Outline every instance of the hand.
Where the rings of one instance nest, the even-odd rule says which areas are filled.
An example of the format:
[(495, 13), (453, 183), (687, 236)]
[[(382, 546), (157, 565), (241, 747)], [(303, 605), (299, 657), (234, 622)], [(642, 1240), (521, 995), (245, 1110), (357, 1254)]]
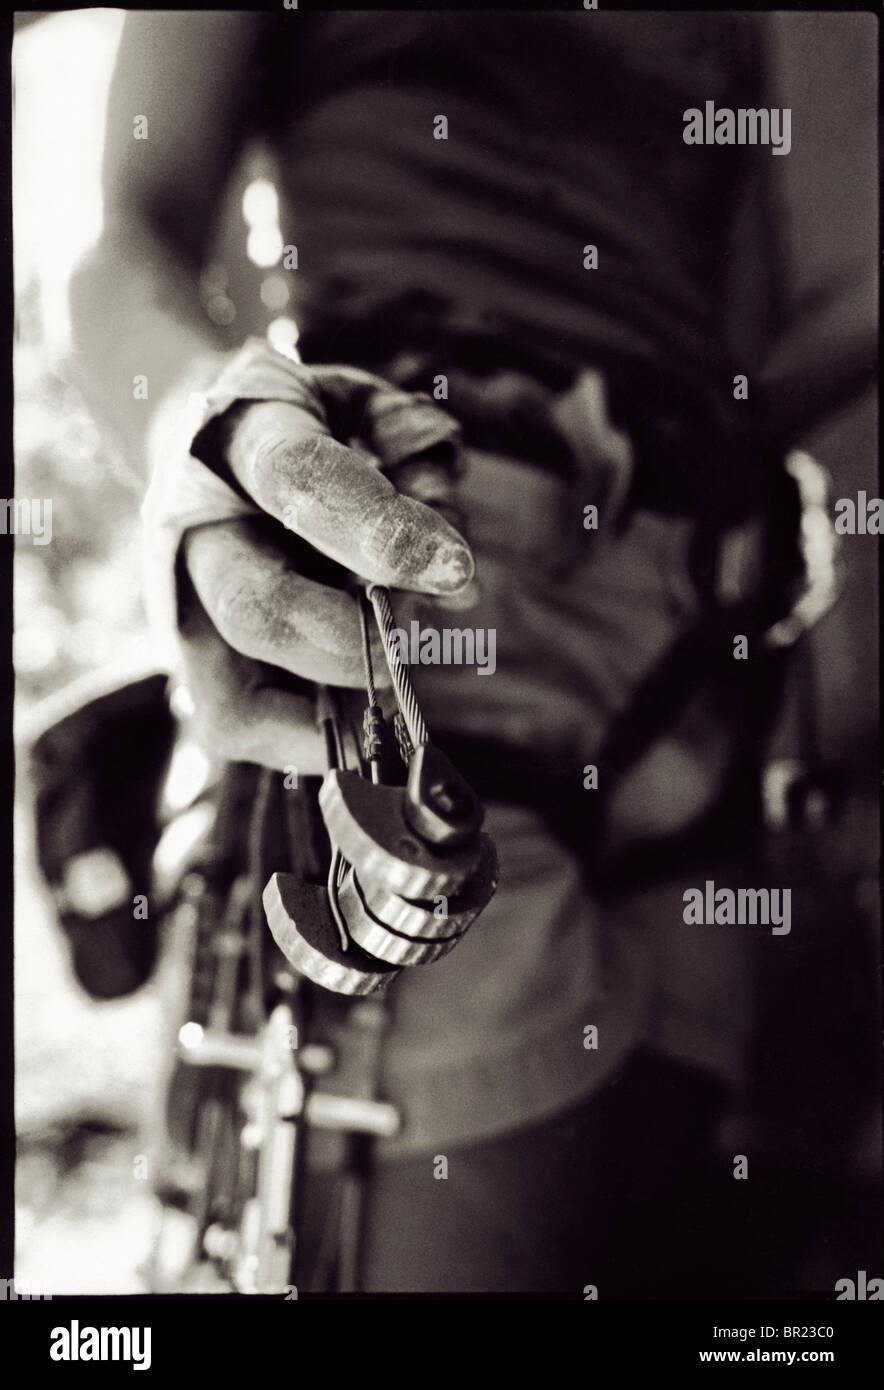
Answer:
[[(290, 677), (342, 687), (360, 687), (364, 680), (357, 606), (352, 595), (316, 578), (317, 552), (365, 579), (391, 587), (443, 598), (461, 592), (473, 578), (474, 560), (461, 535), (431, 508), (399, 492), (381, 470), (452, 437), (452, 422), (427, 399), (407, 394), (366, 373), (349, 368), (299, 367), (305, 390), (304, 405), (265, 401), (237, 405), (220, 420), (215, 438), (232, 477), (261, 511), (255, 514), (198, 526), (186, 533), (181, 552), (192, 589), (181, 624), (182, 673), (194, 705), (196, 730), (210, 749), (224, 757), (282, 769), (294, 765), (303, 776), (324, 771), (324, 747), (314, 723), (311, 693)], [(386, 670), (379, 644), (374, 647), (376, 673), (382, 684)]]

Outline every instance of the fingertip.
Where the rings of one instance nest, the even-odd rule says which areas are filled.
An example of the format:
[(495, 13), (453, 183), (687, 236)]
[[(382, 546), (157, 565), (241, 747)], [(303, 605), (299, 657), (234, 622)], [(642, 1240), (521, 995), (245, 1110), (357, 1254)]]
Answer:
[(445, 540), (439, 544), (421, 577), (421, 587), (428, 592), (441, 596), (455, 596), (465, 590), (475, 577), (475, 561), (471, 551), (463, 542)]

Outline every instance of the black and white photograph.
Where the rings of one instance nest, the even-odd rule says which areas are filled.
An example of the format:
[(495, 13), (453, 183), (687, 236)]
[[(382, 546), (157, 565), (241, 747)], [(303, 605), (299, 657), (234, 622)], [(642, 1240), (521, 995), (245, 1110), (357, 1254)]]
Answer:
[(210, 1306), (232, 1334), (244, 1306), (321, 1299), (569, 1299), (601, 1305), (717, 1305), (678, 1364), (839, 1362), (835, 1303), (883, 1301), (878, 553), (884, 518), (878, 469), (880, 16), (872, 9), (622, 8), (613, 3), (384, 9), (280, 2), (260, 10), (79, 8), (15, 13), (11, 26), (12, 453), (0, 514), (13, 582), (2, 598), (13, 630), (10, 1001), (14, 1019), (14, 1252), (1, 1274), (2, 1302), (46, 1303), (45, 1336), (15, 1319), (28, 1365), (119, 1361), (124, 1372), (168, 1365), (160, 1312)]

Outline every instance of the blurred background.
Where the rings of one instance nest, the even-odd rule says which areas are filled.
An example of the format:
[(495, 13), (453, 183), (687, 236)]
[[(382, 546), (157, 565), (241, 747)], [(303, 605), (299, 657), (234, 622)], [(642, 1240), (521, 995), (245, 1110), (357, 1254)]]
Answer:
[[(17, 16), (14, 46), (15, 495), (53, 499), (53, 543), (41, 547), (18, 537), (15, 586), (16, 740), (23, 751), (76, 682), (113, 682), (153, 668), (140, 596), (138, 513), (143, 485), (114, 440), (91, 419), (69, 361), (68, 277), (101, 228), (100, 167), (106, 94), (124, 14), (118, 9)], [(881, 1133), (875, 1067), (864, 1045), (877, 968), (878, 821), (876, 541), (856, 536), (845, 543), (843, 600), (813, 634), (806, 657), (817, 691), (818, 749), (839, 795), (824, 838), (783, 837), (774, 848), (792, 867), (807, 859), (810, 888), (826, 875), (816, 945), (800, 964), (808, 984), (799, 1021), (790, 1020), (795, 1056), (793, 1106), (774, 1110), (764, 1089), (764, 1046), (782, 1047), (775, 1001), (795, 988), (793, 957), (768, 979), (770, 1007), (759, 1037), (758, 1080), (747, 1114), (733, 1117), (734, 1143), (752, 1140), (769, 1159), (772, 1201), (784, 1173), (806, 1187), (792, 1251), (780, 1252), (799, 1288), (826, 1287), (876, 1257), (867, 1225), (880, 1184)], [(20, 756), (16, 800), (17, 1280), (62, 1292), (139, 1291), (155, 1215), (143, 1161), (161, 1044), (159, 999), (152, 983), (125, 1000), (93, 1003), (78, 986), (35, 864), (26, 756)], [(845, 229), (877, 246), (875, 188), (855, 176), (875, 147), (869, 86), (854, 81), (856, 37), (827, 42), (825, 62), (820, 61), (818, 15), (790, 16), (781, 33), (781, 61), (794, 86), (793, 127), (816, 123), (815, 140), (796, 142), (787, 165), (797, 198), (789, 214), (808, 288), (819, 282), (844, 254)], [(273, 270), (282, 252), (271, 160), (255, 147), (232, 175), (228, 202), (202, 288), (206, 311), (233, 344), (255, 331), (284, 346), (296, 343), (284, 277)], [(835, 475), (835, 497), (876, 492), (876, 403), (872, 393), (805, 443)], [(816, 100), (821, 84), (829, 84), (829, 103)], [(822, 128), (819, 111), (837, 114)], [(815, 149), (813, 170), (801, 150)]]
[[(138, 1271), (154, 1233), (155, 1211), (143, 1158), (158, 1069), (160, 1014), (156, 991), (150, 985), (126, 1000), (95, 1003), (77, 985), (52, 903), (36, 867), (26, 750), (37, 733), (85, 689), (106, 688), (154, 669), (141, 598), (139, 511), (144, 485), (117, 441), (91, 417), (70, 362), (69, 277), (78, 260), (99, 235), (102, 226), (101, 165), (107, 92), (124, 17), (122, 9), (17, 15), (13, 53), (14, 121), (15, 444), (17, 497), (52, 498), (52, 542), (36, 547), (26, 535), (17, 537), (14, 587), (17, 749), (15, 998), (16, 1002), (17, 1280), (65, 1292), (134, 1291), (147, 1287)], [(207, 313), (232, 343), (251, 333), (267, 334), (279, 346), (294, 345), (297, 328), (285, 313), (286, 279), (271, 270), (282, 254), (272, 162), (261, 149), (249, 149), (232, 177), (214, 258), (205, 271), (203, 293)]]

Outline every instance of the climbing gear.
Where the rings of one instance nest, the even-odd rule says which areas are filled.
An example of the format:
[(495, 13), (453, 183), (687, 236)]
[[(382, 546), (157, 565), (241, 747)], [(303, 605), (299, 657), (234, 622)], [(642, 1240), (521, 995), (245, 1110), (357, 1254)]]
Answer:
[[(394, 1136), (402, 1121), (397, 1109), (381, 1096), (381, 1056), (389, 1009), (384, 988), (404, 968), (436, 961), (456, 945), (496, 890), (497, 862), (493, 841), (481, 831), (483, 811), (476, 794), (430, 737), (407, 667), (400, 654), (390, 594), (377, 584), (352, 587), (360, 616), (366, 692), (361, 748), (348, 759), (347, 693), (317, 686), (316, 717), (326, 750), (327, 771), (316, 796), (311, 782), (283, 791), (280, 778), (265, 768), (250, 793), (241, 781), (251, 769), (227, 776), (205, 864), (194, 867), (178, 927), (193, 984), (177, 1037), (176, 1067), (169, 1093), (167, 1127), (171, 1140), (164, 1201), (196, 1218), (185, 1266), (189, 1280), (213, 1276), (243, 1292), (297, 1292), (298, 1281), (343, 1292), (360, 1288), (363, 1211), (375, 1139)], [(319, 1250), (304, 1249), (302, 1214), (314, 1139), (322, 1131), (337, 1133), (341, 1150)], [(399, 464), (397, 483), (462, 526), (450, 500), (450, 460), (426, 455)], [(396, 705), (392, 718), (385, 714), (376, 689), (370, 633), (371, 620), (377, 624)], [(151, 1270), (154, 1287), (180, 1287), (181, 1271), (164, 1274), (160, 1241)], [(320, 995), (338, 1008), (331, 1036), (324, 1033)], [(271, 873), (259, 905), (258, 894), (273, 861), (288, 860), (289, 871)], [(241, 817), (249, 804), (251, 829), (245, 856)]]
[[(495, 892), (498, 868), (492, 840), (480, 831), (483, 812), (475, 793), (443, 752), (432, 744), (409, 674), (399, 652), (389, 592), (380, 585), (371, 585), (357, 593), (362, 625), (367, 697), (361, 765), (357, 771), (345, 767), (340, 721), (333, 692), (320, 686), (317, 711), (327, 750), (328, 769), (319, 792), (319, 803), (333, 849), (326, 887), (284, 873), (273, 874), (263, 893), (264, 908), (275, 942), (296, 971), (326, 989), (349, 995), (365, 995), (384, 987), (401, 968), (433, 962), (454, 948)], [(368, 633), (369, 607), (376, 619), (398, 708), (393, 723), (399, 755), (408, 768), (405, 786), (382, 782), (390, 751), (390, 728), (377, 699)]]

